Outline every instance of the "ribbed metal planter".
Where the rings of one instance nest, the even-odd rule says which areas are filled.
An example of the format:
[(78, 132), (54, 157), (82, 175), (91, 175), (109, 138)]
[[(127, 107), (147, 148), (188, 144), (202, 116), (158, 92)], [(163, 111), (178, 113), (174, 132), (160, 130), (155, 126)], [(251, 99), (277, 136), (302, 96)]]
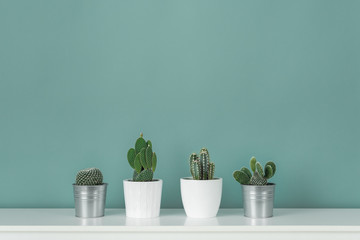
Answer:
[(106, 197), (107, 183), (103, 183), (105, 184), (91, 186), (77, 185), (73, 184), (74, 193), (75, 207), (75, 216), (83, 218), (90, 218), (103, 217), (105, 209)]
[(265, 218), (272, 217), (273, 215), (274, 196), (275, 192), (275, 184), (269, 184), (262, 186), (246, 185), (242, 185), (242, 194), (243, 200), (244, 216), (252, 218)]

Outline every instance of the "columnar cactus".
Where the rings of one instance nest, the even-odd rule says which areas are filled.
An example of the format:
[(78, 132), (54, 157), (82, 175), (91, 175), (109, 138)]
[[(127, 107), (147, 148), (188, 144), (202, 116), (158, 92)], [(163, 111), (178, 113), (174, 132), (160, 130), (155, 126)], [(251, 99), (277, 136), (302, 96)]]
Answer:
[(268, 181), (267, 180), (274, 176), (274, 175), (276, 171), (276, 166), (274, 162), (267, 162), (265, 166), (265, 172), (263, 169), (260, 163), (258, 162), (257, 161), (255, 157), (250, 158), (250, 167), (253, 172), (253, 176), (251, 173), (249, 169), (245, 167), (244, 167), (240, 170), (234, 171), (233, 175), (234, 179), (240, 183), (240, 184), (249, 185), (267, 185)]
[(200, 152), (199, 157), (196, 153), (192, 153), (190, 156), (190, 171), (194, 180), (209, 180), (213, 179), (215, 170), (215, 164), (210, 162), (210, 159), (208, 151), (206, 148), (202, 148)]
[(76, 176), (76, 185), (99, 185), (103, 184), (103, 176), (100, 170), (96, 168), (87, 168), (89, 169), (84, 169), (79, 171)]
[(133, 177), (133, 181), (152, 181), (154, 172), (157, 164), (157, 160), (156, 153), (152, 151), (152, 144), (150, 140), (146, 141), (145, 142), (142, 132), (137, 140), (136, 139), (135, 148), (130, 148), (127, 154), (127, 158), (130, 165), (134, 170)]

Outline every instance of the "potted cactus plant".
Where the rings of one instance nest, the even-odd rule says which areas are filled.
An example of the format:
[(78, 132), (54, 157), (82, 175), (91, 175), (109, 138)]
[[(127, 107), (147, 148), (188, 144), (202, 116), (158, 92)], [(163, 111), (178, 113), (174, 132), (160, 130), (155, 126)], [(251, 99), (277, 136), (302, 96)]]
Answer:
[(73, 184), (74, 195), (75, 205), (75, 217), (90, 218), (100, 217), (104, 216), (106, 197), (107, 183), (103, 183), (103, 176), (100, 170), (96, 168), (90, 168), (81, 170), (77, 173), (76, 178), (75, 184)]
[(222, 191), (222, 178), (214, 178), (215, 164), (211, 162), (208, 150), (206, 148), (202, 148), (199, 155), (192, 153), (189, 160), (191, 177), (181, 178), (180, 181), (182, 202), (186, 213), (188, 217), (197, 218), (208, 218), (216, 216), (220, 206)]
[(156, 169), (157, 161), (156, 153), (152, 151), (152, 145), (151, 140), (145, 141), (142, 132), (140, 136), (136, 141), (134, 148), (130, 148), (127, 154), (127, 158), (130, 166), (134, 169), (132, 179), (127, 179), (123, 181), (126, 213), (126, 217), (141, 218), (151, 218), (158, 217), (160, 213), (160, 209), (162, 188), (162, 179), (153, 179), (153, 175)]
[(243, 199), (244, 215), (251, 218), (267, 218), (273, 216), (273, 208), (275, 189), (275, 183), (268, 183), (268, 180), (273, 177), (276, 171), (276, 166), (274, 162), (267, 162), (264, 169), (258, 161), (253, 156), (250, 161), (250, 167), (253, 173), (252, 175), (248, 168), (244, 167), (239, 170), (233, 172), (233, 176), (235, 180), (239, 182), (242, 186), (242, 195)]

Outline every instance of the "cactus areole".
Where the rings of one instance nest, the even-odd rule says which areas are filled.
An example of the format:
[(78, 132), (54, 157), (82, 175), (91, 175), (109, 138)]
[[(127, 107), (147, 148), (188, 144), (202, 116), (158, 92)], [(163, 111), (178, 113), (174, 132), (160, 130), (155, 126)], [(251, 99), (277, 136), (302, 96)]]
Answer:
[(214, 163), (210, 162), (210, 158), (208, 150), (206, 148), (202, 148), (199, 155), (195, 154), (197, 153), (192, 153), (190, 156), (189, 162), (190, 166), (190, 172), (194, 180), (210, 180), (214, 178), (215, 167)]
[(127, 158), (130, 166), (134, 169), (133, 176), (133, 181), (137, 181), (141, 182), (148, 181), (153, 181), (153, 173), (155, 172), (157, 161), (156, 153), (152, 151), (152, 144), (150, 140), (146, 141), (144, 140), (142, 132), (137, 140), (136, 140), (134, 148), (130, 148), (127, 154)]
[(270, 161), (265, 164), (265, 168), (263, 168), (259, 162), (258, 163), (256, 159), (257, 158), (253, 157), (250, 160), (250, 167), (253, 173), (253, 175), (251, 172), (248, 168), (244, 167), (239, 170), (233, 172), (233, 176), (235, 180), (244, 185), (254, 185), (261, 186), (268, 185), (268, 179), (269, 179), (274, 176), (274, 175), (276, 171), (276, 167), (275, 163)]

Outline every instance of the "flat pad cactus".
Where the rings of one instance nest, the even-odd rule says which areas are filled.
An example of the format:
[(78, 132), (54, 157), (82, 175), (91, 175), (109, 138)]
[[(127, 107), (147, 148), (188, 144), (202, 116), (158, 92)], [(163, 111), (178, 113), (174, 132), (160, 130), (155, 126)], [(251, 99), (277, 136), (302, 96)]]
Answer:
[(141, 150), (142, 149), (147, 147), (147, 143), (146, 142), (143, 138), (143, 136), (141, 132), (141, 136), (136, 140), (135, 147), (136, 154), (140, 152)]
[(255, 157), (253, 156), (250, 160), (250, 167), (253, 172), (257, 171), (256, 170), (256, 163), (257, 161)]
[(250, 177), (242, 170), (238, 171), (234, 171), (233, 174), (234, 179), (240, 183), (245, 185), (249, 184), (250, 181)]
[(252, 157), (250, 161), (250, 167), (253, 172), (253, 176), (250, 171), (250, 170), (245, 167), (241, 168), (241, 170), (239, 171), (235, 171), (233, 174), (234, 179), (240, 183), (240, 184), (249, 185), (259, 185), (259, 186), (268, 184), (267, 180), (274, 176), (276, 170), (276, 166), (275, 163), (271, 162), (266, 163), (265, 168), (265, 172), (264, 170), (259, 162), (257, 162), (256, 158)]
[(147, 169), (142, 171), (136, 176), (135, 181), (152, 181), (153, 177), (153, 173), (151, 169)]
[(136, 141), (135, 148), (130, 148), (127, 155), (128, 161), (130, 166), (135, 170), (133, 174), (133, 181), (152, 181), (153, 177), (153, 174), (155, 171), (157, 163), (157, 158), (155, 152), (152, 152), (152, 144), (150, 140), (146, 141), (145, 142), (142, 132), (140, 136)]
[(152, 171), (155, 172), (157, 164), (157, 157), (155, 152), (153, 152), (152, 159)]
[(274, 174), (272, 167), (270, 165), (266, 165), (265, 168), (265, 173), (264, 178), (267, 179), (271, 178)]
[(135, 150), (134, 148), (130, 148), (128, 152), (127, 157), (129, 163), (132, 168), (135, 168), (134, 164), (135, 158), (136, 157)]
[(244, 172), (248, 177), (249, 179), (253, 176), (252, 175), (249, 169), (245, 167), (243, 167), (243, 169), (242, 167), (240, 171)]
[(266, 166), (271, 166), (273, 173), (271, 177), (275, 174), (276, 170), (276, 166), (274, 162), (270, 161), (266, 163), (265, 167), (266, 169)]

